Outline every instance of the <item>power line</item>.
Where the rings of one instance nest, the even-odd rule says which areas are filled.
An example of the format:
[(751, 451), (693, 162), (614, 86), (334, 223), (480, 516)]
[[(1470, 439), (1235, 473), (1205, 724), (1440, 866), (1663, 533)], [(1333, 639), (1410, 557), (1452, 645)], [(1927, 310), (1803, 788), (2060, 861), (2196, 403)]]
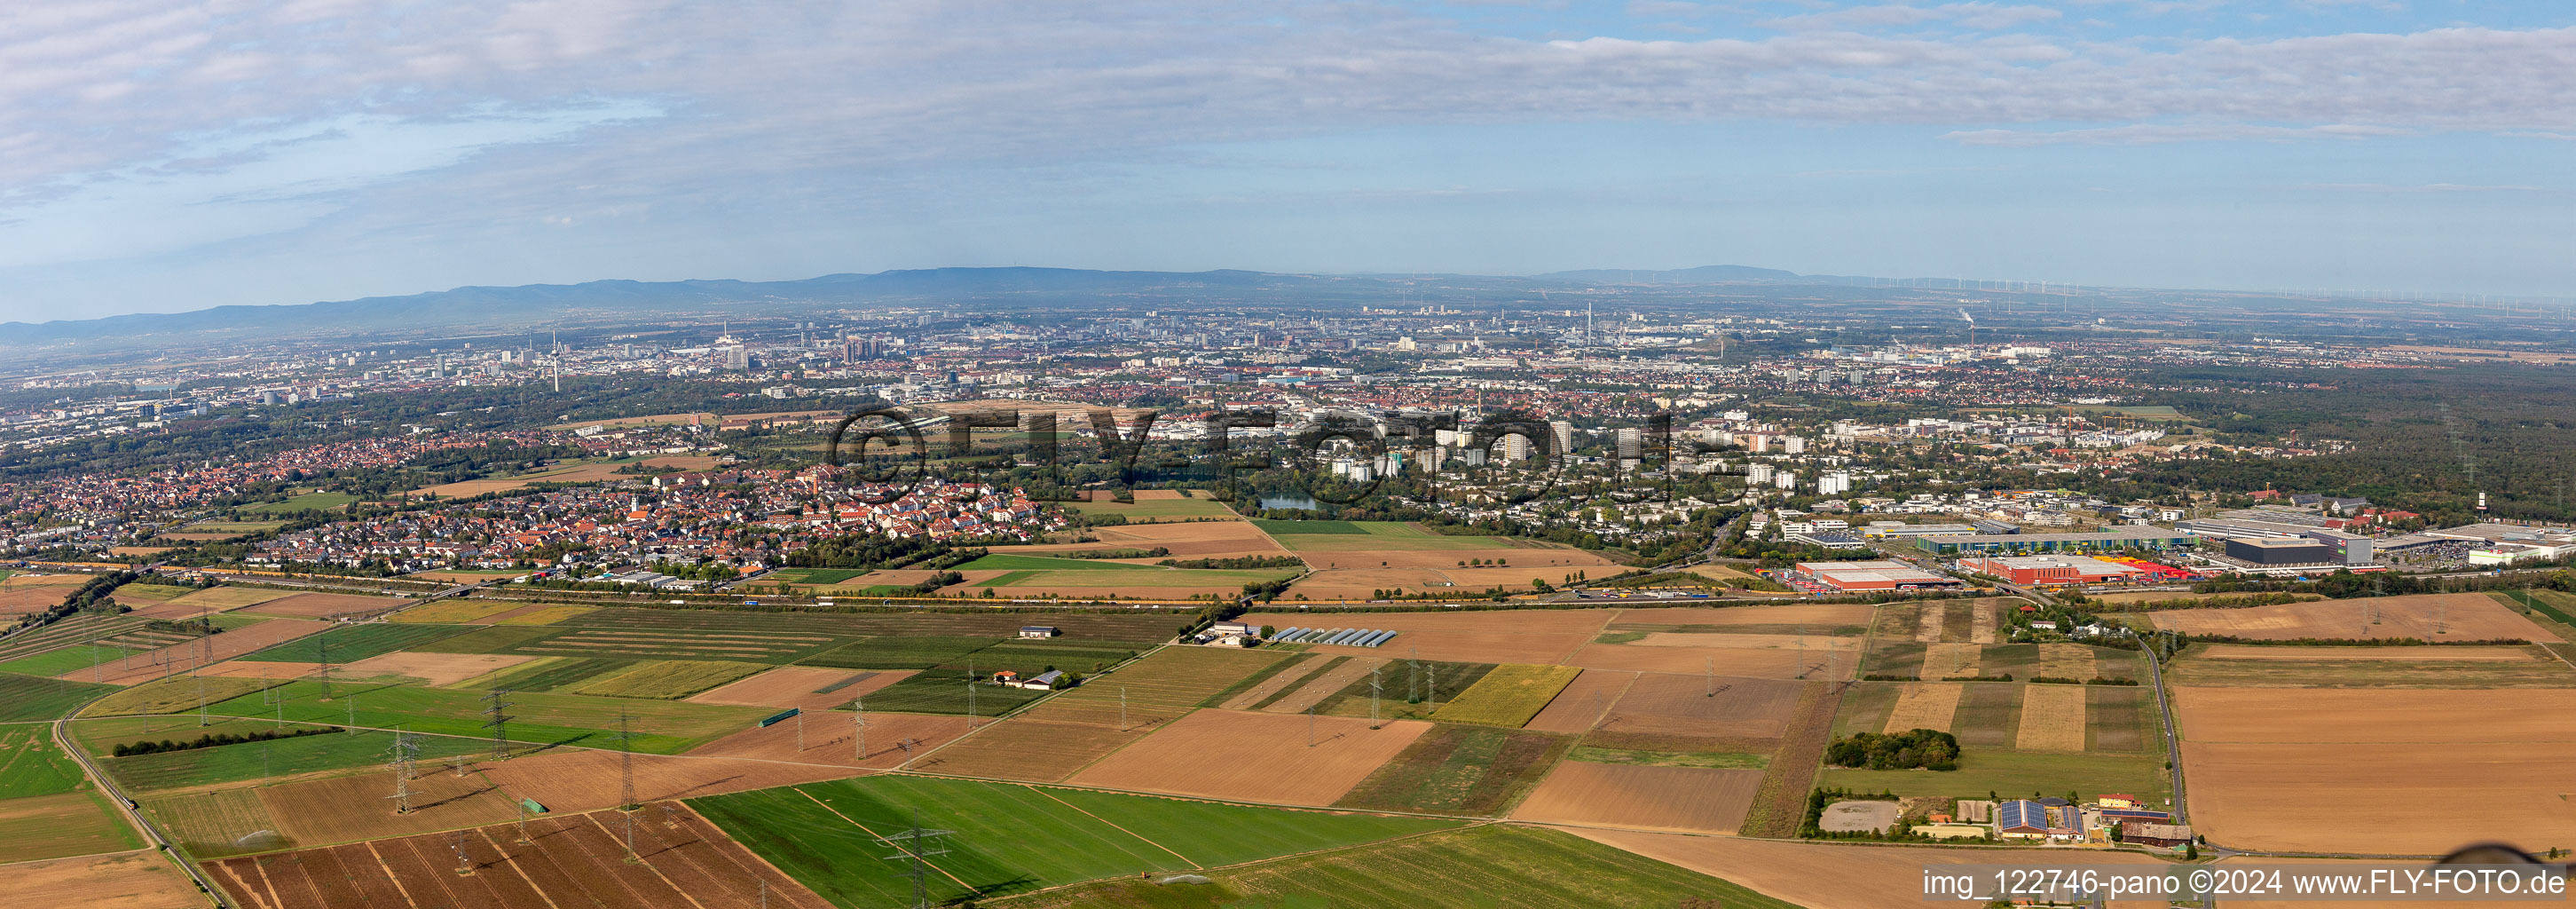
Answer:
[(931, 842), (935, 838), (953, 836), (955, 831), (926, 829), (919, 826), (916, 813), (908, 831), (891, 836), (877, 836), (877, 843), (898, 849), (897, 854), (882, 856), (886, 860), (908, 859), (908, 869), (898, 874), (911, 880), (914, 892), (912, 906), (916, 909), (928, 909), (930, 903), (927, 885), (930, 868), (926, 860), (934, 856), (948, 854), (951, 850), (939, 847)]

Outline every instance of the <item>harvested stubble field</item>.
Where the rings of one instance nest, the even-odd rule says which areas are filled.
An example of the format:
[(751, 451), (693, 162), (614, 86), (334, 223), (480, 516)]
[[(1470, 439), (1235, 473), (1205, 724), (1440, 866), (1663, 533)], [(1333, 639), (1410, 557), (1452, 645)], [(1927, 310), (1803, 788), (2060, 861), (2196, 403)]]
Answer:
[[(132, 685), (169, 675), (182, 674), (191, 668), (206, 663), (227, 660), (329, 629), (332, 623), (297, 619), (279, 618), (213, 636), (202, 644), (191, 642), (136, 654), (102, 669), (95, 681), (107, 684)], [(93, 681), (90, 672), (83, 670), (56, 677), (74, 681)], [(204, 658), (199, 657), (201, 649), (209, 655)]]
[(301, 618), (330, 618), (338, 616), (384, 612), (405, 605), (412, 601), (399, 598), (331, 593), (297, 593), (249, 606), (241, 610), (249, 613)]
[(1008, 548), (1009, 552), (1047, 553), (1068, 551), (1164, 548), (1169, 554), (1158, 558), (1190, 559), (1289, 555), (1274, 541), (1247, 521), (1205, 521), (1201, 522), (1134, 524), (1090, 529), (1086, 532), (1095, 538), (1095, 542), (1050, 544)]
[(2576, 841), (2576, 813), (2567, 806), (2568, 783), (2576, 773), (2576, 717), (2566, 710), (2565, 692), (2535, 689), (2477, 690), (2383, 689), (2312, 690), (2290, 699), (2265, 689), (2177, 688), (2175, 694), (2195, 825), (2213, 840), (2246, 847), (2292, 851), (2439, 854), (2464, 843), (2500, 838), (2533, 845)]
[(1523, 731), (1435, 723), (1430, 729), (1336, 802), (1334, 807), (1416, 812), (1432, 812), (1492, 816), (1510, 809), (1564, 755), (1574, 740), (1570, 737)]
[[(2200, 635), (2225, 635), (2250, 639), (2325, 639), (2412, 638), (2422, 640), (2516, 640), (2550, 643), (2558, 638), (2490, 596), (2473, 592), (2330, 600), (2240, 608), (2165, 610), (2151, 614), (2156, 628)], [(2377, 624), (2364, 624), (2365, 608), (2375, 615)]]
[(931, 773), (1034, 782), (1058, 782), (1114, 751), (1145, 736), (1145, 731), (1084, 723), (1054, 722), (1017, 717), (995, 722), (987, 721), (978, 726), (972, 738), (911, 762), (908, 769)]
[(1302, 717), (1250, 712), (1199, 710), (1114, 753), (1074, 775), (1068, 782), (1077, 785), (1261, 803), (1330, 806), (1421, 736), (1432, 724), (1416, 721), (1391, 721), (1373, 730), (1366, 719), (1335, 717)]
[[(857, 714), (845, 711), (822, 712), (816, 711), (766, 727), (753, 727), (688, 752), (691, 757), (735, 757), (870, 769), (892, 769), (964, 735), (969, 730), (967, 717), (923, 714), (866, 712), (864, 731), (856, 724)], [(860, 752), (862, 730), (865, 736), (865, 757)], [(798, 722), (804, 723), (801, 744)]]
[(2481, 689), (2520, 688), (2576, 688), (2576, 670), (2537, 646), (2326, 647), (2247, 645), (2195, 645), (2167, 669), (2167, 678), (2173, 685), (2199, 687), (2330, 688), (2375, 687)]
[(463, 624), (482, 623), (491, 617), (522, 608), (520, 604), (505, 601), (453, 598), (412, 607), (390, 616), (389, 621), (400, 623)]
[(139, 799), (141, 810), (155, 820), (185, 854), (198, 858), (238, 854), (293, 845), (276, 833), (277, 822), (271, 817), (256, 788), (242, 787), (166, 796), (147, 796)]
[(1378, 648), (1314, 646), (1312, 652), (1460, 662), (1556, 664), (1591, 641), (1617, 614), (1615, 610), (1504, 610), (1421, 612), (1360, 612), (1330, 613), (1265, 612), (1246, 615), (1243, 620), (1284, 629), (1291, 627), (1350, 627), (1397, 631), (1398, 635)]
[(1740, 827), (1761, 785), (1764, 770), (1591, 763), (1564, 760), (1511, 815), (1515, 820), (1732, 834)]
[[(1022, 909), (1214, 909), (1226, 907), (1331, 905), (1425, 907), (1429, 909), (1552, 909), (1575, 906), (1597, 909), (1669, 909), (1674, 906), (1721, 905), (1735, 909), (1796, 909), (1725, 881), (1547, 829), (1505, 825), (1487, 826), (1210, 872), (1211, 884), (1181, 888), (1135, 879), (1110, 881), (1031, 896), (1007, 904)], [(1344, 895), (1326, 903), (1317, 894)]]
[[(1560, 662), (1589, 669), (1622, 670), (1656, 673), (1701, 673), (1754, 678), (1852, 678), (1858, 671), (1856, 647), (1821, 647), (1821, 641), (1842, 640), (1817, 638), (1806, 649), (1784, 646), (1665, 646), (1641, 644), (1588, 644)], [(1790, 640), (1779, 636), (1738, 636), (1771, 640)]]
[(351, 662), (335, 670), (335, 676), (357, 679), (385, 676), (396, 676), (418, 679), (428, 685), (445, 686), (526, 663), (537, 658), (510, 654), (449, 654), (400, 651), (382, 654)]
[(7, 843), (9, 858), (28, 861), (126, 851), (141, 848), (145, 845), (97, 792), (83, 791), (0, 800), (0, 843)]
[(1095, 611), (1060, 612), (1007, 610), (986, 608), (959, 612), (919, 610), (873, 613), (849, 613), (818, 610), (752, 611), (704, 609), (610, 607), (597, 609), (561, 623), (570, 626), (701, 631), (761, 632), (828, 635), (840, 637), (894, 636), (905, 637), (944, 636), (1000, 639), (1016, 637), (1019, 627), (1033, 625), (1054, 626), (1064, 632), (1059, 641), (1108, 641), (1148, 643), (1169, 639), (1187, 610), (1152, 608), (1115, 613)]
[(637, 863), (625, 862), (624, 821), (610, 814), (541, 817), (527, 822), (525, 843), (515, 823), (467, 831), (461, 841), (468, 873), (458, 874), (457, 838), (447, 834), (424, 834), (389, 840), (205, 863), (206, 872), (241, 905), (258, 909), (336, 909), (359, 905), (403, 907), (464, 906), (516, 909), (591, 905), (690, 906), (706, 909), (748, 909), (763, 905), (808, 909), (831, 909), (830, 903), (748, 852), (685, 806), (647, 805), (632, 826)]
[(199, 590), (165, 601), (168, 605), (183, 606), (195, 610), (227, 611), (295, 595), (298, 591), (235, 587), (214, 587)]
[(2087, 740), (2087, 702), (2085, 686), (2032, 684), (2023, 686), (2023, 703), (2014, 748), (2025, 751), (2079, 752), (2084, 750)]
[(195, 885), (156, 851), (131, 852), (0, 865), (0, 904), (17, 909), (197, 909), (207, 903)]
[[(2063, 866), (2071, 863), (2063, 849), (1970, 850), (1923, 847), (1865, 847), (1601, 829), (1577, 829), (1574, 834), (1642, 856), (1734, 882), (1768, 896), (1811, 909), (1881, 909), (1920, 901), (1926, 866), (1961, 865)], [(2138, 853), (2092, 850), (2084, 855), (2081, 863), (2122, 866), (2161, 866), (2162, 860)], [(2112, 901), (2113, 909), (2161, 909), (2165, 900)]]
[(1526, 724), (1559, 695), (1582, 671), (1571, 667), (1506, 664), (1497, 667), (1436, 711), (1431, 718), (1442, 721), (1519, 728)]
[(135, 685), (101, 699), (80, 712), (81, 717), (98, 717), (143, 714), (166, 714), (195, 709), (201, 697), (210, 704), (257, 692), (269, 683), (257, 678), (217, 677), (203, 672), (204, 678), (196, 680), (183, 676)]
[(1640, 673), (1605, 670), (1584, 670), (1548, 704), (1523, 727), (1532, 730), (1561, 733), (1580, 733), (1592, 729), (1606, 716), (1609, 709), (1638, 678)]
[(1732, 607), (1675, 607), (1619, 609), (1607, 628), (1613, 631), (1713, 631), (1737, 633), (1795, 633), (1803, 627), (1813, 634), (1859, 635), (1865, 631), (1873, 616), (1873, 606), (1858, 604), (1791, 604)]
[(768, 669), (760, 674), (701, 692), (687, 698), (690, 702), (821, 710), (847, 703), (852, 699), (885, 687), (911, 674), (907, 671), (857, 672), (851, 670), (794, 666), (783, 666)]
[(619, 672), (597, 676), (565, 689), (568, 693), (612, 697), (675, 700), (761, 673), (769, 668), (766, 664), (717, 661), (666, 660), (644, 662)]
[[(617, 806), (622, 793), (621, 756), (613, 752), (567, 751), (496, 762), (485, 761), (469, 768), (470, 778), (483, 780), (511, 798), (533, 798), (553, 811), (583, 811)], [(851, 769), (822, 762), (805, 763), (758, 759), (637, 754), (633, 759), (636, 798), (648, 801), (705, 796), (845, 777), (854, 774)], [(381, 789), (384, 781), (382, 774), (370, 774)], [(871, 752), (878, 748), (872, 735)]]
[(1964, 686), (1958, 683), (1905, 683), (1900, 685), (1897, 698), (1880, 731), (1898, 733), (1914, 729), (1927, 729), (1946, 732), (1951, 730), (1953, 717), (1964, 693)]

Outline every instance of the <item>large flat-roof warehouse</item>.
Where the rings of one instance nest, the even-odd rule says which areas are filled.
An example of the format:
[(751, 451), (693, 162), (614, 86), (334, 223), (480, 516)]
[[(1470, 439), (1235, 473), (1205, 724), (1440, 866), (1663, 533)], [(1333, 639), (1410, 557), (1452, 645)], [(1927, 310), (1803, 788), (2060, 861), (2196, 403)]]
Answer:
[(2130, 549), (2168, 549), (2186, 546), (2195, 538), (2190, 534), (2158, 527), (2139, 526), (2115, 531), (2084, 533), (1942, 536), (1919, 537), (1914, 540), (1918, 547), (1935, 554), (2029, 552), (2096, 551)]

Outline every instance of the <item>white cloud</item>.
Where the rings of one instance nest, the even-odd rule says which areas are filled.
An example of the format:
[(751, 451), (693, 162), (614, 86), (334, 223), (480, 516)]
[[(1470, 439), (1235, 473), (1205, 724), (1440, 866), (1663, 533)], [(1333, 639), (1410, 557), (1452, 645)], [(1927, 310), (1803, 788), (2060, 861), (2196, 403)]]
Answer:
[[(1984, 145), (2348, 138), (2460, 130), (2576, 134), (2576, 29), (2451, 28), (2403, 35), (2347, 34), (2260, 41), (2219, 39), (2146, 45), (2070, 43), (2007, 31), (2056, 14), (2043, 7), (1984, 2), (1856, 7), (1832, 22), (1761, 39), (1528, 41), (1464, 33), (1454, 24), (1384, 7), (1146, 2), (1062, 5), (911, 1), (712, 4), (665, 0), (459, 0), (412, 3), (230, 0), (173, 8), (158, 0), (0, 4), (0, 220), (142, 217), (101, 206), (63, 207), (176, 172), (234, 173), (293, 157), (276, 135), (306, 123), (440, 124), (484, 110), (562, 111), (609, 103), (664, 111), (650, 123), (497, 144), (324, 185), (280, 183), (260, 198), (418, 205), (368, 223), (402, 224), (405, 217), (538, 223), (758, 199), (760, 204), (815, 205), (959, 165), (1040, 166), (1135, 159), (1177, 147), (1427, 123), (1748, 119), (1950, 127), (1954, 141)], [(1974, 34), (1864, 35), (1833, 29), (1930, 23)]]

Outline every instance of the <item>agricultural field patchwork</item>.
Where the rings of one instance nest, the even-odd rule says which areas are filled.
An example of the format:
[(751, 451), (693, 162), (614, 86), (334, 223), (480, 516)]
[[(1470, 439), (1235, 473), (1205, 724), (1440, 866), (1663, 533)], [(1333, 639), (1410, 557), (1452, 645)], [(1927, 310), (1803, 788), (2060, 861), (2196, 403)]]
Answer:
[(1343, 808), (1492, 816), (1502, 814), (1526, 794), (1568, 750), (1574, 738), (1534, 732), (1437, 723), (1333, 804)]
[(1509, 664), (1498, 666), (1431, 714), (1434, 720), (1518, 728), (1530, 721), (1563, 691), (1582, 671), (1571, 667)]
[[(676, 753), (747, 727), (769, 713), (759, 708), (528, 692), (510, 695), (508, 735), (512, 741), (546, 744), (575, 744), (592, 748), (612, 748), (621, 717), (626, 717), (634, 733), (633, 750), (664, 754)], [(251, 717), (266, 716), (288, 722), (380, 728), (402, 727), (413, 732), (489, 739), (490, 733), (483, 728), (485, 706), (480, 692), (405, 685), (382, 686), (342, 683), (330, 687), (327, 701), (323, 683), (301, 679), (268, 691), (246, 695), (209, 706), (211, 714)]]
[(0, 722), (16, 722), (53, 719), (67, 713), (80, 704), (115, 690), (113, 686), (15, 675), (0, 675)]
[(335, 663), (348, 663), (417, 646), (468, 632), (472, 628), (455, 625), (372, 623), (345, 625), (257, 651), (240, 658), (245, 661), (267, 662), (318, 663), (326, 660)]
[(769, 665), (755, 663), (674, 660), (645, 662), (616, 673), (594, 677), (564, 690), (573, 694), (652, 699), (680, 699), (769, 670)]

